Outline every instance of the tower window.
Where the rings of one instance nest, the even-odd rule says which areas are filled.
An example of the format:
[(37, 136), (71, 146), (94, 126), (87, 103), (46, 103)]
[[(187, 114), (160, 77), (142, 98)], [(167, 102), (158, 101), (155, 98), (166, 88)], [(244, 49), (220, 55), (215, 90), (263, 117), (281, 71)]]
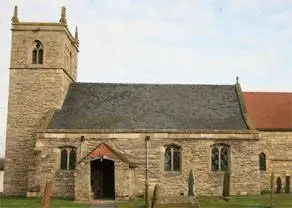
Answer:
[(40, 41), (36, 40), (34, 44), (34, 48), (32, 52), (32, 64), (43, 64), (43, 56), (44, 52), (43, 45)]

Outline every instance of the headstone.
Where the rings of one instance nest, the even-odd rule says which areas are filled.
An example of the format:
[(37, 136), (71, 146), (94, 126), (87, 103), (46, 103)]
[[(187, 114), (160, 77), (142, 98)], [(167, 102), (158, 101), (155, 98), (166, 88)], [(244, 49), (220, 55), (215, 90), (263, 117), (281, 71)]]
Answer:
[(50, 204), (50, 200), (52, 195), (52, 183), (53, 182), (49, 181), (46, 183), (43, 199), (43, 208), (49, 208)]
[(223, 197), (228, 197), (230, 193), (230, 174), (229, 172), (225, 172), (224, 174), (223, 183), (223, 194), (222, 192)]
[(160, 186), (157, 184), (156, 184), (154, 189), (152, 201), (151, 208), (156, 208), (158, 207), (158, 203), (160, 192)]
[(190, 170), (188, 181), (188, 196), (194, 196), (194, 179), (193, 172), (194, 171)]
[(286, 176), (285, 190), (285, 193), (290, 193), (290, 176)]
[(274, 182), (274, 174), (272, 171), (270, 179), (270, 206), (268, 207), (272, 207), (273, 205), (273, 196)]
[(280, 193), (282, 188), (282, 184), (281, 179), (282, 178), (278, 177), (276, 182), (277, 183), (276, 192), (276, 193)]

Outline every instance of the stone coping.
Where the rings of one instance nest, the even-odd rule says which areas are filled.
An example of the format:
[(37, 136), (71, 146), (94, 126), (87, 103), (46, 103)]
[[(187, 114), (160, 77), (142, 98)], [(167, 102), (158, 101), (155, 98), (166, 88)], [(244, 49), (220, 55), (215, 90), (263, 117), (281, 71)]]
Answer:
[(239, 102), (240, 106), (240, 109), (243, 117), (246, 123), (247, 127), (251, 130), (255, 130), (254, 124), (253, 123), (247, 111), (247, 109), (244, 101), (243, 94), (241, 89), (240, 84), (237, 83), (235, 86), (237, 95), (238, 97)]
[(46, 130), (41, 130), (37, 133), (170, 133), (170, 134), (174, 133), (187, 134), (259, 134), (260, 132), (252, 130), (205, 130), (201, 129), (197, 130), (177, 129), (44, 129)]
[[(48, 31), (62, 31), (63, 29), (54, 29), (54, 30), (46, 28), (47, 27), (60, 27), (64, 28), (65, 31), (67, 35), (73, 44), (76, 50), (79, 51), (78, 46), (78, 45), (75, 40), (67, 25), (58, 23), (59, 22), (19, 22), (17, 23), (13, 23), (12, 26), (11, 30), (14, 31), (30, 31), (33, 29), (29, 28), (28, 29), (25, 27), (30, 26), (38, 26), (37, 30)], [(40, 28), (43, 27), (45, 28)]]

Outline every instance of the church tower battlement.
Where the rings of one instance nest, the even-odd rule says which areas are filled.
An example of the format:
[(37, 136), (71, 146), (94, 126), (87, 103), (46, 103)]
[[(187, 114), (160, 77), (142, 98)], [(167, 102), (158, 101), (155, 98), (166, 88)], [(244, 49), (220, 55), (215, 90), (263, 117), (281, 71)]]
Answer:
[(34, 153), (35, 137), (35, 133), (42, 128), (44, 119), (50, 110), (60, 108), (66, 95), (69, 84), (76, 81), (77, 67), (77, 57), (79, 44), (77, 28), (74, 37), (67, 27), (66, 12), (66, 8), (62, 6), (61, 15), (59, 22), (23, 22), (19, 20), (17, 7), (15, 7), (12, 19), (12, 33), (9, 90), (8, 112), (7, 119), (6, 153), (4, 191), (5, 195), (25, 195), (29, 188), (28, 175)]

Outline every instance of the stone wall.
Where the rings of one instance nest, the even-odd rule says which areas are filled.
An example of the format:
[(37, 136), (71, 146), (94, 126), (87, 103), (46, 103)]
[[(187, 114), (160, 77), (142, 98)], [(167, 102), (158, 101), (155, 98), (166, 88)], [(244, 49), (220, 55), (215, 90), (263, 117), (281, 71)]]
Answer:
[(66, 197), (72, 197), (74, 194), (75, 182), (74, 171), (69, 170), (67, 171), (56, 171), (53, 185), (53, 190), (58, 190), (57, 192), (55, 191), (55, 196)]
[[(36, 131), (40, 130), (47, 114), (50, 109), (60, 108), (66, 95), (68, 86), (74, 79), (76, 72), (73, 73), (76, 69), (67, 72), (65, 71), (63, 50), (66, 38), (68, 38), (68, 32), (66, 28), (58, 24), (24, 23), (14, 24), (12, 30), (12, 41), (9, 89), (9, 97), (7, 123), (7, 130), (5, 168), (4, 192), (8, 195), (25, 195), (28, 188), (33, 185), (28, 183), (28, 175), (30, 164), (33, 160), (34, 156), (35, 136)], [(44, 64), (32, 64), (32, 52), (35, 40), (41, 40), (44, 46)], [(72, 44), (71, 49), (77, 53), (77, 50)], [(30, 167), (33, 172), (35, 167)], [(30, 183), (34, 183), (32, 179)]]
[(0, 193), (4, 192), (3, 191), (3, 187), (4, 175), (4, 171), (0, 170)]
[[(188, 175), (191, 168), (193, 170), (195, 181), (195, 191), (197, 195), (222, 195), (223, 174), (219, 172), (217, 173), (210, 171), (210, 165), (211, 157), (210, 148), (213, 144), (222, 143), (230, 145), (231, 156), (230, 160), (231, 168), (231, 194), (260, 194), (258, 153), (259, 149), (258, 142), (258, 135), (253, 133), (251, 134), (246, 133), (202, 134), (149, 133), (116, 133), (112, 134), (108, 133), (67, 134), (61, 133), (46, 133), (38, 135), (36, 146), (43, 156), (42, 162), (38, 174), (44, 176), (40, 178), (54, 178), (58, 168), (54, 166), (60, 159), (57, 154), (53, 154), (53, 150), (62, 146), (70, 145), (76, 147), (79, 159), (87, 154), (101, 143), (105, 143), (122, 154), (128, 155), (137, 163), (137, 168), (130, 170), (128, 164), (116, 161), (116, 171), (120, 171), (116, 173), (116, 198), (125, 198), (137, 196), (143, 196), (145, 184), (145, 157), (146, 153), (145, 146), (145, 136), (150, 135), (149, 156), (149, 184), (151, 193), (156, 183), (161, 185), (162, 192), (175, 196), (183, 195), (187, 195), (188, 187)], [(182, 169), (178, 172), (164, 172), (164, 146), (169, 144), (176, 144), (181, 146), (182, 154)], [(88, 165), (84, 164), (88, 168), (83, 169), (77, 168), (75, 172), (75, 184), (83, 184), (83, 188), (75, 186), (75, 191), (86, 190), (91, 189), (87, 186), (90, 176), (90, 171)], [(57, 195), (61, 194), (63, 190), (59, 189), (61, 181), (53, 179), (55, 186), (54, 194)], [(88, 199), (85, 193), (79, 199)], [(85, 136), (85, 141), (80, 141), (81, 136)], [(78, 175), (76, 171), (82, 171)], [(39, 185), (44, 186), (43, 182)], [(45, 174), (50, 173), (50, 176)]]
[[(292, 132), (260, 132), (260, 152), (265, 153), (266, 157), (267, 171), (261, 171), (260, 175), (261, 179), (261, 190), (266, 191), (270, 189), (270, 181), (271, 173), (273, 172), (275, 176), (275, 183), (274, 187), (276, 188), (276, 178), (281, 176), (283, 191), (285, 187), (285, 177), (289, 175), (292, 179)], [(290, 186), (290, 192), (292, 192), (291, 185)]]

